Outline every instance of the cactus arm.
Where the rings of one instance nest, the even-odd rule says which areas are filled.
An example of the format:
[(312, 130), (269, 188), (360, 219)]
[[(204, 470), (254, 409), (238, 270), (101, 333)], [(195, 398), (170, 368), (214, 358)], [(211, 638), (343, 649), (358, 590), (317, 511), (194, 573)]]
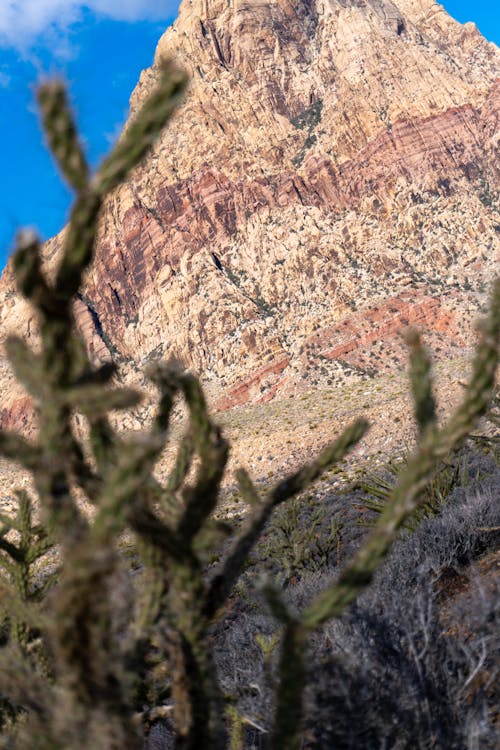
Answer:
[(353, 449), (366, 433), (369, 426), (365, 419), (358, 419), (345, 429), (337, 439), (327, 446), (313, 462), (307, 464), (298, 471), (278, 484), (271, 492), (271, 497), (275, 506), (287, 500), (302, 491), (317, 479), (327, 470), (345, 457), (349, 451)]
[(180, 386), (183, 392), (190, 414), (194, 446), (200, 460), (199, 466), (194, 486), (186, 488), (183, 494), (185, 506), (177, 527), (177, 532), (179, 536), (186, 544), (190, 544), (194, 537), (200, 530), (216, 506), (220, 484), (223, 476), (228, 457), (228, 444), (222, 436), (218, 427), (212, 423), (209, 417), (205, 399), (199, 382), (192, 375), (187, 374), (180, 376)]
[(471, 430), (479, 417), (484, 413), (491, 398), (495, 382), (500, 334), (500, 280), (496, 280), (489, 315), (486, 319), (473, 363), (473, 372), (462, 402), (443, 428), (427, 430), (422, 436), (420, 444), (402, 472), (390, 498), (371, 534), (334, 586), (318, 596), (304, 613), (303, 622), (308, 627), (313, 628), (340, 614), (370, 582), (386, 556), (398, 531), (416, 509), (423, 489), (432, 478), (440, 461), (450, 452), (456, 449)]
[(89, 431), (89, 440), (92, 451), (99, 472), (101, 475), (108, 465), (113, 465), (117, 455), (117, 442), (116, 437), (108, 419), (104, 417), (97, 418), (92, 416), (89, 419), (90, 430)]
[(261, 498), (247, 471), (243, 468), (239, 468), (236, 473), (236, 478), (239, 489), (244, 499), (252, 509), (258, 508), (262, 502)]
[(57, 314), (57, 307), (52, 290), (48, 286), (41, 269), (40, 254), (40, 242), (33, 231), (22, 231), (17, 238), (16, 249), (13, 258), (13, 267), (18, 287), (21, 293), (32, 302), (36, 309), (45, 315)]
[[(108, 384), (115, 370), (112, 364), (93, 370), (74, 324), (73, 300), (92, 257), (99, 209), (105, 196), (144, 156), (178, 102), (185, 84), (185, 76), (168, 66), (161, 72), (160, 85), (94, 178), (90, 177), (63, 87), (59, 83), (40, 87), (39, 98), (47, 139), (62, 172), (77, 194), (54, 283), (49, 282), (42, 268), (40, 244), (32, 232), (20, 235), (13, 263), (19, 289), (32, 303), (40, 317), (41, 355), (35, 355), (20, 340), (12, 340), (7, 347), (16, 373), (35, 397), (39, 429), (36, 447), (19, 436), (0, 431), (0, 452), (31, 469), (47, 525), (61, 543), (62, 564), (58, 586), (50, 591), (50, 616), (42, 628), (54, 659), (54, 678), (67, 705), (77, 710), (67, 720), (53, 712), (58, 700), (31, 701), (26, 685), (33, 661), (39, 661), (38, 654), (28, 655), (15, 676), (22, 695), (18, 703), (41, 714), (38, 724), (34, 713), (25, 733), (37, 747), (74, 747), (77, 735), (84, 742), (95, 730), (88, 725), (104, 712), (107, 731), (121, 747), (139, 748), (142, 744), (127, 712), (126, 688), (113, 635), (109, 585), (119, 563), (114, 541), (130, 515), (141, 508), (149, 521), (149, 513), (168, 548), (169, 529), (149, 511), (152, 480), (151, 471), (163, 447), (170, 410), (168, 398), (161, 401), (158, 427), (145, 443), (128, 446), (118, 438), (107, 418), (107, 411), (137, 404), (137, 395), (128, 389), (96, 388)], [(10, 568), (24, 595), (29, 594), (30, 565), (48, 550), (50, 542), (39, 528), (31, 526), (31, 506), (20, 499), (19, 529), (22, 541), (19, 551), (0, 533), (5, 558), (10, 552), (22, 559)], [(94, 471), (86, 461), (83, 450), (73, 433), (71, 420), (75, 410), (87, 416), (97, 467)], [(25, 623), (31, 629), (30, 609), (9, 590), (8, 611), (14, 626)], [(98, 507), (90, 522), (80, 511), (72, 492), (75, 482)], [(33, 675), (34, 695), (46, 697)], [(0, 676), (2, 689), (10, 673), (7, 668)], [(7, 602), (0, 580), (0, 600), (3, 607)], [(130, 479), (133, 472), (139, 473), (140, 481)], [(115, 472), (109, 469), (120, 458)]]
[(215, 429), (203, 450), (195, 485), (187, 488), (183, 493), (185, 508), (177, 527), (177, 533), (184, 542), (191, 542), (201, 529), (216, 506), (220, 485), (228, 458), (228, 445), (217, 429)]
[(406, 332), (405, 340), (410, 350), (410, 369), (409, 376), (413, 396), (415, 417), (420, 434), (424, 433), (426, 429), (431, 428), (436, 425), (436, 405), (433, 390), (433, 386), (431, 374), (431, 363), (427, 353), (422, 345), (419, 333), (414, 329), (410, 329)]
[(278, 672), (278, 682), (274, 720), (271, 742), (272, 750), (299, 750), (302, 746), (301, 726), (303, 709), (302, 702), (307, 673), (306, 664), (306, 655), (308, 631), (301, 623), (293, 619), (286, 623), (282, 637), (280, 657)]
[(44, 380), (44, 373), (43, 362), (40, 356), (36, 355), (27, 345), (24, 340), (18, 337), (11, 336), (6, 341), (5, 350), (14, 372), (17, 378), (25, 387), (30, 394), (39, 398), (43, 398), (46, 391), (46, 386)]
[(63, 175), (71, 187), (77, 192), (84, 190), (88, 182), (89, 170), (78, 135), (77, 130), (69, 104), (63, 81), (54, 80), (45, 84), (38, 89), (38, 102), (44, 128), (49, 147), (59, 166)]
[(495, 285), (490, 315), (485, 323), (474, 361), (472, 376), (463, 401), (443, 428), (439, 431), (435, 425), (435, 411), (430, 374), (430, 364), (418, 340), (409, 338), (413, 348), (411, 366), (416, 414), (420, 429), (420, 443), (400, 475), (391, 497), (371, 535), (342, 574), (338, 582), (314, 599), (298, 619), (292, 617), (278, 593), (267, 587), (266, 597), (273, 613), (285, 626), (281, 649), (275, 718), (272, 742), (273, 750), (297, 750), (301, 745), (300, 723), (302, 712), (302, 697), (306, 679), (305, 662), (307, 632), (341, 613), (371, 581), (375, 572), (383, 562), (399, 530), (418, 506), (421, 491), (432, 477), (440, 461), (465, 438), (478, 418), (487, 408), (495, 382), (500, 332), (500, 280)]
[(101, 195), (107, 194), (125, 180), (130, 170), (142, 160), (151, 147), (163, 128), (172, 116), (182, 100), (187, 81), (186, 75), (171, 63), (166, 61), (161, 68), (159, 81), (156, 89), (150, 96), (134, 119), (128, 126), (109, 157), (103, 163), (94, 179), (94, 190)]
[(0, 454), (7, 458), (20, 464), (30, 471), (35, 471), (39, 468), (41, 460), (41, 453), (38, 447), (31, 444), (22, 436), (12, 432), (6, 431), (0, 431)]
[(169, 364), (165, 363), (156, 363), (148, 368), (146, 372), (147, 375), (157, 387), (160, 393), (160, 398), (157, 412), (153, 421), (151, 429), (152, 433), (162, 434), (167, 431), (175, 397), (180, 387), (179, 378), (180, 373), (178, 364), (174, 362)]
[(282, 596), (282, 592), (270, 582), (266, 582), (261, 589), (273, 616), (284, 626), (281, 638), (280, 656), (278, 668), (278, 682), (276, 692), (273, 731), (271, 737), (271, 747), (275, 750), (299, 750), (302, 745), (301, 738), (301, 725), (303, 709), (303, 693), (307, 677), (306, 658), (308, 630), (290, 610)]
[(174, 493), (178, 491), (182, 485), (190, 469), (194, 455), (195, 449), (193, 436), (190, 429), (183, 437), (179, 445), (175, 463), (169, 476), (166, 483), (166, 490), (170, 493)]
[(208, 618), (212, 618), (225, 601), (241, 572), (248, 555), (260, 536), (275, 507), (303, 490), (319, 477), (327, 469), (342, 459), (359, 441), (367, 431), (368, 425), (365, 420), (357, 420), (342, 433), (339, 438), (326, 447), (315, 460), (278, 484), (271, 491), (265, 501), (257, 505), (257, 493), (246, 473), (239, 474), (240, 488), (244, 496), (250, 497), (255, 508), (241, 535), (236, 539), (219, 573), (212, 579), (208, 592), (205, 612)]

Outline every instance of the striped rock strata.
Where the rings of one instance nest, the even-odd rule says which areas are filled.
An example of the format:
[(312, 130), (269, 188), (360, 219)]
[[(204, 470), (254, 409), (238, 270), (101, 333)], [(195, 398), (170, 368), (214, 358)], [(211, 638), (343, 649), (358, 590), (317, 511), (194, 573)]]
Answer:
[[(175, 355), (202, 376), (214, 404), (221, 408), (271, 398), (325, 382), (370, 377), (374, 372), (399, 368), (404, 357), (398, 333), (408, 323), (417, 322), (440, 357), (466, 350), (474, 340), (473, 322), (484, 303), (498, 258), (498, 232), (500, 52), (470, 24), (458, 25), (434, 0), (183, 0), (177, 20), (159, 41), (153, 67), (143, 72), (131, 99), (132, 114), (154, 85), (160, 60), (173, 57), (191, 73), (190, 94), (149, 158), (107, 202), (101, 220), (95, 260), (77, 304), (78, 320), (95, 360), (114, 358), (122, 363), (125, 379), (137, 381), (142, 366), (153, 358)], [(15, 329), (36, 343), (36, 323), (15, 292), (9, 266), (0, 283), (0, 338)], [(13, 381), (8, 365), (2, 361), (3, 423), (12, 426), (26, 423), (27, 398)], [(45, 244), (47, 267), (56, 263), (62, 234)]]

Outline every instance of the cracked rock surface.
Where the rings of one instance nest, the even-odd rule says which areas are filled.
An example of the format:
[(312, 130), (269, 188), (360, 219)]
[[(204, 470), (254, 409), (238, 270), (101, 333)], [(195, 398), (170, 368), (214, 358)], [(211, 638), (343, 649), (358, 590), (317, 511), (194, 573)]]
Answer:
[[(214, 407), (223, 410), (287, 398), (312, 389), (355, 384), (400, 371), (407, 358), (398, 333), (409, 323), (418, 325), (438, 360), (462, 359), (476, 339), (473, 324), (486, 302), (489, 284), (498, 266), (498, 203), (500, 52), (470, 24), (459, 25), (434, 0), (229, 0), (183, 0), (177, 21), (160, 38), (153, 67), (143, 72), (131, 99), (131, 115), (153, 87), (161, 59), (174, 57), (192, 76), (188, 97), (150, 156), (107, 201), (100, 222), (95, 261), (75, 305), (78, 323), (94, 360), (118, 360), (124, 380), (142, 385), (142, 366), (153, 358), (175, 356), (201, 376)], [(26, 304), (16, 294), (10, 264), (0, 280), (0, 343), (9, 332), (21, 333), (36, 347), (36, 324)], [(0, 412), (3, 427), (28, 429), (31, 422), (30, 400), (15, 381), (5, 359), (0, 360), (3, 399)], [(54, 269), (65, 230), (44, 245), (46, 266)]]

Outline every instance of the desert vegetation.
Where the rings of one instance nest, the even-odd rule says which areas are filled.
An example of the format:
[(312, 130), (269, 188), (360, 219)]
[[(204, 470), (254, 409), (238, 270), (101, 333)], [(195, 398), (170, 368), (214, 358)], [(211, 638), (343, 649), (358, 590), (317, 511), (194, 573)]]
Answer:
[[(105, 198), (146, 154), (182, 95), (186, 77), (169, 64), (162, 71), (158, 87), (129, 124), (114, 150), (94, 175), (89, 172), (62, 84), (46, 83), (37, 94), (49, 145), (76, 198), (57, 275), (49, 280), (44, 272), (39, 242), (32, 233), (21, 233), (13, 263), (19, 289), (37, 310), (41, 351), (30, 350), (21, 338), (11, 337), (6, 346), (15, 373), (36, 402), (37, 432), (31, 441), (6, 430), (0, 433), (0, 454), (32, 471), (37, 497), (19, 491), (17, 516), (0, 515), (0, 549), (0, 747), (48, 750), (161, 748), (204, 749), (265, 747), (281, 750), (299, 748), (493, 748), (495, 744), (494, 701), (498, 614), (494, 577), (475, 580), (473, 563), (498, 540), (498, 475), (492, 451), (476, 451), (472, 460), (482, 475), (447, 488), (445, 503), (411, 526), (420, 508), (429, 511), (429, 491), (490, 405), (495, 382), (500, 326), (500, 285), (496, 282), (463, 400), (444, 425), (437, 424), (429, 357), (415, 331), (407, 332), (418, 444), (397, 472), (371, 530), (346, 523), (341, 507), (355, 499), (348, 494), (315, 505), (313, 484), (358, 444), (370, 426), (362, 418), (353, 422), (314, 459), (261, 493), (243, 468), (237, 474), (238, 490), (248, 509), (240, 522), (224, 520), (216, 511), (230, 446), (211, 417), (198, 379), (174, 361), (152, 365), (146, 373), (158, 390), (157, 411), (147, 431), (128, 435), (115, 428), (109, 414), (136, 406), (141, 394), (116, 385), (114, 364), (93, 365), (75, 328), (72, 305), (92, 258), (99, 211)], [(190, 417), (168, 480), (161, 485), (153, 472), (169, 438), (175, 399), (183, 399)], [(81, 440), (73, 425), (75, 413), (85, 417), (89, 439)], [(464, 597), (450, 597), (445, 576)], [(454, 609), (462, 607), (466, 613), (455, 618)]]

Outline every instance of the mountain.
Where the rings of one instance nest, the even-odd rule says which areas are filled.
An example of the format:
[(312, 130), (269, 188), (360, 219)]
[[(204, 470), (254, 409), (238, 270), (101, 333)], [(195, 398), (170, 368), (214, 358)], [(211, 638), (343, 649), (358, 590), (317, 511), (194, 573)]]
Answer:
[[(473, 323), (482, 307), (498, 261), (498, 232), (500, 50), (483, 38), (473, 24), (459, 25), (434, 0), (183, 0), (177, 20), (159, 40), (153, 67), (143, 72), (131, 99), (131, 115), (154, 85), (160, 60), (173, 57), (191, 74), (187, 99), (149, 157), (107, 202), (101, 220), (95, 260), (77, 304), (78, 321), (94, 358), (120, 361), (125, 379), (136, 380), (143, 365), (152, 358), (176, 356), (201, 375), (213, 404), (219, 409), (285, 396), (309, 387), (371, 379), (374, 375), (399, 371), (407, 358), (398, 333), (410, 322), (422, 328), (437, 357), (461, 357), (475, 340)], [(22, 332), (36, 345), (36, 324), (26, 304), (16, 294), (10, 264), (0, 280), (0, 342), (10, 331)], [(29, 425), (29, 402), (2, 358), (0, 372), (3, 394), (2, 423), (10, 428)], [(44, 245), (47, 268), (56, 263), (64, 231)]]

